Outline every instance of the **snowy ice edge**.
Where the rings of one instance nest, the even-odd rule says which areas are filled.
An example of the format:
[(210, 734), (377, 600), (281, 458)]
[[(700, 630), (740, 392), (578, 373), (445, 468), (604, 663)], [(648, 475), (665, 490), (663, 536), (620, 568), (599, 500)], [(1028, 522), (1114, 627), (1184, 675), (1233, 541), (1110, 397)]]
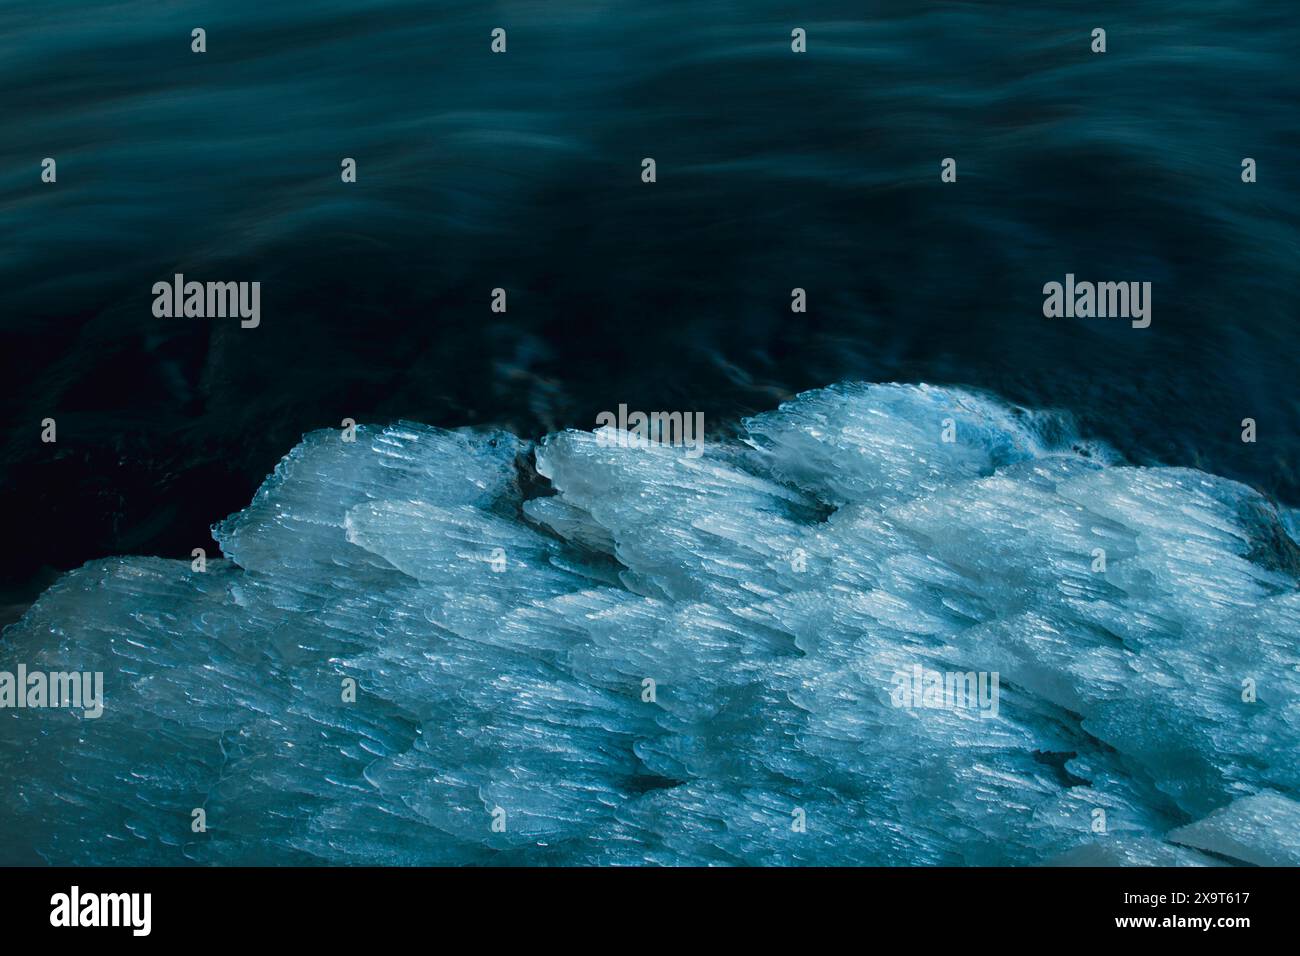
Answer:
[[(808, 393), (742, 423), (743, 440), (712, 440), (698, 459), (669, 448), (624, 448), (572, 430), (530, 444), (504, 432), (446, 431), (413, 424), (306, 435), (241, 511), (213, 528), (226, 556), (197, 572), (188, 562), (129, 558), (93, 562), (59, 580), (0, 641), (0, 668), (105, 672), (104, 716), (91, 722), (68, 710), (0, 710), (0, 829), (0, 862), (106, 863), (1125, 864), (1300, 863), (1300, 760), (1297, 756), (1300, 606), (1295, 520), (1243, 485), (1189, 469), (1127, 467), (1104, 445), (1082, 443), (1064, 416), (1015, 408), (973, 391), (925, 386), (846, 384)], [(956, 707), (897, 707), (895, 676), (916, 671), (1000, 676), (997, 716)]]

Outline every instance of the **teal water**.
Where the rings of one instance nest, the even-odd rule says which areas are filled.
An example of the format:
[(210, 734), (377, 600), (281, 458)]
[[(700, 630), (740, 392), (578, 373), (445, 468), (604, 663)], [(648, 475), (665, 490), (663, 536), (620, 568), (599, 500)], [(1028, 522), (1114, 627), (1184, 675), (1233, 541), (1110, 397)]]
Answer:
[[(770, 408), (796, 391), (844, 379), (965, 384), (1035, 407), (1062, 407), (1133, 461), (1201, 466), (1293, 504), (1298, 500), (1296, 332), (1298, 23), (1290, 3), (786, 3), (743, 3), (103, 3), (0, 6), (0, 331), (6, 431), (0, 477), (16, 501), (0, 571), (25, 600), (43, 573), (118, 552), (187, 556), (213, 522), (242, 506), (278, 458), (312, 427), (404, 417), (444, 425), (496, 423), (531, 437), (562, 426), (591, 427), (602, 409), (698, 409), (716, 424)], [(156, 320), (149, 288), (177, 272), (203, 279), (262, 281), (265, 319), (255, 333), (205, 320)], [(1153, 282), (1153, 325), (1043, 318), (1041, 287), (1065, 277)], [(58, 452), (37, 441), (44, 416), (59, 420)], [(789, 313), (794, 286), (809, 290), (808, 314)], [(509, 290), (509, 312), (488, 312), (493, 287)], [(358, 159), (358, 183), (339, 182), (341, 158)], [(58, 183), (40, 183), (40, 160), (57, 158)], [(940, 183), (939, 161), (957, 158), (958, 182)], [(489, 31), (508, 30), (508, 53), (491, 54)], [(640, 183), (640, 160), (657, 159), (658, 183)], [(208, 53), (190, 52), (191, 28), (207, 29)], [(794, 26), (808, 30), (808, 53), (789, 51)], [(1089, 52), (1093, 27), (1108, 30), (1108, 52)], [(1241, 183), (1240, 161), (1257, 159), (1259, 182)], [(1244, 417), (1258, 420), (1259, 442), (1239, 441)]]

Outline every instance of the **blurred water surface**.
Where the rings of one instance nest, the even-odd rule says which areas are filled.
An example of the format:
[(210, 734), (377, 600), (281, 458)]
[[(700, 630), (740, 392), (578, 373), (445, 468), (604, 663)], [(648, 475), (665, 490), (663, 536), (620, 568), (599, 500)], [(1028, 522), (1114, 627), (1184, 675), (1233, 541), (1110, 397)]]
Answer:
[[(1021, 404), (1072, 409), (1083, 431), (1108, 440), (1135, 461), (1198, 465), (1296, 503), (1300, 399), (1296, 390), (1298, 21), (1292, 2), (1039, 3), (647, 3), (225, 2), (7, 3), (0, 7), (0, 292), (6, 435), (0, 474), (10, 503), (3, 577), (25, 595), (42, 572), (113, 552), (188, 555), (214, 521), (243, 506), (273, 463), (311, 427), (406, 417), (443, 425), (500, 423), (528, 436), (563, 426), (591, 427), (601, 409), (701, 409), (715, 425), (839, 379), (926, 381), (983, 387)], [(1121, 320), (1043, 319), (1041, 286), (1070, 271), (1081, 279), (1152, 281), (1153, 325), (1139, 332)], [(178, 271), (193, 279), (262, 281), (263, 324), (153, 318), (151, 284)], [(58, 419), (58, 446), (38, 442), (43, 417)], [(493, 287), (509, 290), (508, 314), (488, 312)], [(789, 313), (791, 288), (808, 290), (808, 314)], [(957, 158), (958, 183), (939, 183), (939, 161)], [(39, 183), (44, 156), (58, 159), (58, 184)], [(359, 182), (339, 182), (342, 157), (358, 159)], [(508, 30), (508, 54), (490, 54), (490, 30)], [(1240, 443), (1242, 418), (1258, 419), (1259, 443)], [(790, 53), (790, 29), (808, 30), (808, 53)], [(191, 28), (207, 29), (208, 53), (190, 53)], [(1258, 160), (1259, 183), (1240, 182), (1244, 156)], [(1091, 54), (1089, 33), (1108, 30), (1108, 53)], [(658, 183), (640, 183), (644, 156), (658, 161)]]

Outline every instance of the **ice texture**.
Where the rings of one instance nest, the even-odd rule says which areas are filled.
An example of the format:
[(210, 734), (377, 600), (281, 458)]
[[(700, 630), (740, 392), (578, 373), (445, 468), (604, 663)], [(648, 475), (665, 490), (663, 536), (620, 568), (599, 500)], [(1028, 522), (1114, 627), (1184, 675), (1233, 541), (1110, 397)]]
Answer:
[[(1300, 841), (1295, 836), (1300, 833), (1300, 804), (1274, 793), (1262, 793), (1241, 798), (1204, 819), (1173, 831), (1168, 837), (1175, 842), (1222, 856), (1262, 866), (1300, 866)], [(1279, 841), (1271, 838), (1273, 833), (1290, 833), (1293, 839)]]
[[(1077, 436), (1069, 420), (949, 387), (845, 384), (801, 395), (692, 457), (679, 447), (621, 447), (613, 433), (555, 433), (535, 445), (504, 432), (447, 431), (410, 423), (308, 434), (246, 507), (213, 529), (225, 555), (196, 572), (188, 561), (122, 557), (93, 562), (61, 578), (0, 641), (0, 670), (104, 671), (104, 716), (93, 720), (72, 709), (0, 709), (0, 861), (72, 864), (1195, 864), (1300, 862), (1300, 552), (1289, 533), (1295, 518), (1243, 485), (1191, 469), (1131, 467)], [(896, 675), (924, 671), (999, 674), (997, 716), (968, 707), (898, 707)]]

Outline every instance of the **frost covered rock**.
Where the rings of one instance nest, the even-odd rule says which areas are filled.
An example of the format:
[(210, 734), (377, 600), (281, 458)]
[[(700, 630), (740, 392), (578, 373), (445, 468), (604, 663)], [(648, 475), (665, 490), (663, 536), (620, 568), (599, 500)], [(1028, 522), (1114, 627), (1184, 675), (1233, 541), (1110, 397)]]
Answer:
[(533, 446), (503, 432), (446, 431), (410, 424), (307, 435), (246, 507), (214, 529), (225, 556), (196, 573), (187, 562), (132, 558), (99, 560), (63, 577), (0, 641), (0, 670), (104, 672), (104, 716), (93, 720), (70, 708), (0, 709), (0, 863), (366, 863), (939, 864), (1296, 862), (1295, 800), (1300, 799), (1300, 585), (1293, 519), (1241, 485), (1189, 469), (1129, 467), (1074, 435), (1068, 421), (949, 388), (845, 385), (810, 393), (744, 423), (744, 440), (710, 443), (700, 458), (671, 447), (621, 447), (590, 433), (562, 432)]

